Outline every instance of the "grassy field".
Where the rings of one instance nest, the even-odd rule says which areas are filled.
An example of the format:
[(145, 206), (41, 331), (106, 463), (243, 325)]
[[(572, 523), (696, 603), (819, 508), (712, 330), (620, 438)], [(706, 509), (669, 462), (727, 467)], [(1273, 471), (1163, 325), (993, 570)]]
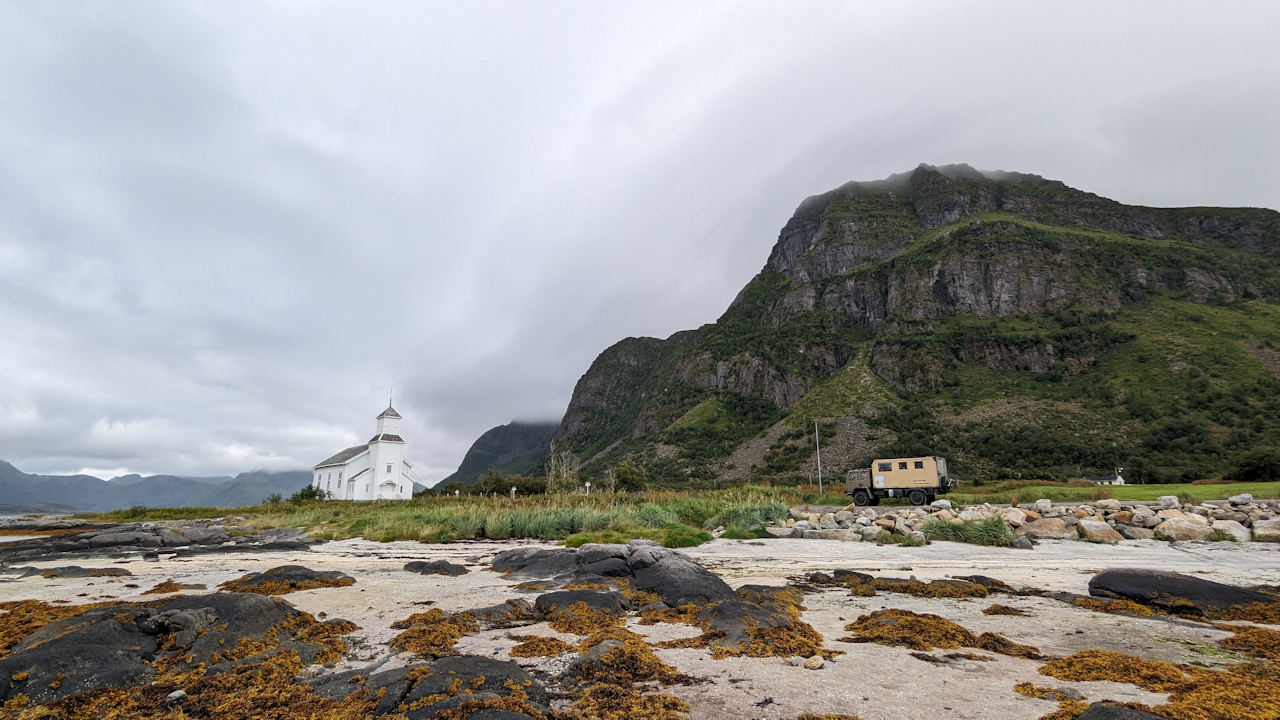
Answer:
[[(749, 486), (718, 491), (659, 491), (625, 494), (531, 496), (514, 500), (507, 498), (427, 496), (406, 501), (359, 503), (337, 501), (281, 502), (234, 508), (198, 507), (170, 508), (138, 507), (111, 512), (78, 515), (90, 521), (111, 522), (152, 521), (224, 518), (247, 529), (306, 528), (313, 537), (332, 540), (357, 537), (382, 542), (401, 540), (440, 542), (468, 539), (528, 538), (563, 541), (574, 546), (587, 542), (622, 542), (637, 538), (655, 539), (668, 547), (686, 547), (709, 541), (712, 528), (725, 527), (725, 538), (764, 537), (763, 524), (786, 518), (792, 506), (842, 506), (850, 500), (840, 492), (819, 494), (815, 485), (789, 488)], [(1193, 496), (1197, 500), (1223, 499), (1244, 491), (1260, 498), (1280, 497), (1280, 482), (1209, 485), (1158, 485), (1103, 487), (1021, 481), (969, 488), (946, 496), (955, 504), (1007, 503), (1014, 498), (1027, 505), (1042, 497), (1060, 502), (1087, 501), (1111, 497), (1123, 500), (1152, 500), (1161, 495)]]
[(521, 498), (447, 497), (426, 496), (406, 501), (359, 503), (336, 501), (283, 502), (236, 508), (133, 508), (104, 513), (79, 515), (88, 520), (113, 522), (179, 520), (216, 517), (239, 518), (233, 522), (250, 529), (306, 527), (312, 536), (329, 540), (359, 537), (375, 541), (414, 540), (433, 542), (483, 538), (492, 539), (523, 538), (562, 540), (568, 544), (650, 538), (670, 547), (692, 546), (711, 539), (708, 530), (723, 526), (731, 537), (755, 537), (763, 534), (762, 524), (787, 517), (789, 505), (823, 499), (780, 489), (750, 486), (719, 491), (658, 491), (632, 494), (552, 495)]

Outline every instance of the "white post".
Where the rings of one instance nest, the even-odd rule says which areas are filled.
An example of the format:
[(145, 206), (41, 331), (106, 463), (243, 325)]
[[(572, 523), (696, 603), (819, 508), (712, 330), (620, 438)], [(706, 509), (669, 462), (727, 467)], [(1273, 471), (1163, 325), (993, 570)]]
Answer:
[(818, 475), (819, 493), (821, 496), (823, 489), (822, 470), (820, 448), (819, 433), (818, 422), (815, 420), (815, 444), (817, 451), (817, 463)]
[(589, 497), (591, 483), (588, 481), (584, 483), (585, 485), (585, 494)]
[(516, 486), (512, 486), (510, 490), (510, 495), (512, 500), (516, 499), (516, 494), (517, 490)]

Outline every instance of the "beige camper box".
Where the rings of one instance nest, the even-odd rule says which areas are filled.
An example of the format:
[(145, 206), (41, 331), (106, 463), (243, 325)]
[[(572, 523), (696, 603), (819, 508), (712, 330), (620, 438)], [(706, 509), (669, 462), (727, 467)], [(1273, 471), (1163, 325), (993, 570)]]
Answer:
[(934, 501), (937, 496), (953, 490), (958, 483), (947, 475), (947, 467), (945, 457), (929, 457), (889, 458), (875, 460), (869, 469), (860, 468), (850, 471), (846, 486), (846, 494), (851, 495), (856, 505), (877, 505), (882, 498), (906, 498), (914, 505), (922, 505)]

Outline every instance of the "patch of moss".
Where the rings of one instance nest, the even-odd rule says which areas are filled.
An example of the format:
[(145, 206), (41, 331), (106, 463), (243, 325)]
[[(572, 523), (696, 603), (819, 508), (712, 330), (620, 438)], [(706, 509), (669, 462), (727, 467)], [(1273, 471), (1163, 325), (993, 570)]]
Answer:
[(546, 636), (518, 635), (508, 635), (509, 638), (519, 641), (508, 653), (514, 657), (554, 657), (573, 650), (572, 646), (559, 639)]
[(600, 683), (588, 687), (571, 708), (582, 717), (603, 720), (683, 720), (690, 709), (687, 702), (668, 694), (644, 694), (636, 689), (609, 683)]
[(458, 639), (479, 629), (479, 625), (475, 617), (469, 613), (460, 613), (447, 615), (437, 607), (424, 613), (418, 613), (392, 624), (392, 628), (404, 631), (391, 640), (390, 645), (393, 649), (411, 652), (423, 657), (437, 657), (456, 654), (452, 647)]
[(1016, 643), (995, 633), (987, 633), (977, 636), (961, 626), (936, 615), (897, 609), (886, 609), (862, 616), (844, 628), (853, 634), (840, 640), (844, 642), (874, 642), (880, 644), (906, 647), (916, 650), (927, 651), (935, 648), (952, 649), (962, 647), (972, 647), (1006, 655), (1036, 659), (1043, 657), (1036, 648)]
[(1017, 608), (997, 603), (989, 606), (982, 611), (983, 615), (998, 616), (1027, 616), (1026, 612)]

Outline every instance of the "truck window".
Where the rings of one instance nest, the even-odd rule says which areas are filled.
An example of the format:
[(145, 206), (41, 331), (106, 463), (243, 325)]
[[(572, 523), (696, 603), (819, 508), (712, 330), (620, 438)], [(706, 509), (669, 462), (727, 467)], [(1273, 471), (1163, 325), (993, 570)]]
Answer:
[(914, 461), (914, 469), (923, 469), (924, 465), (923, 461)]
[(888, 462), (883, 462), (878, 464), (878, 472), (888, 472), (892, 470), (892, 463)]
[(907, 462), (905, 461), (901, 461), (897, 464), (899, 465), (899, 469), (903, 469), (903, 470), (907, 469)]

